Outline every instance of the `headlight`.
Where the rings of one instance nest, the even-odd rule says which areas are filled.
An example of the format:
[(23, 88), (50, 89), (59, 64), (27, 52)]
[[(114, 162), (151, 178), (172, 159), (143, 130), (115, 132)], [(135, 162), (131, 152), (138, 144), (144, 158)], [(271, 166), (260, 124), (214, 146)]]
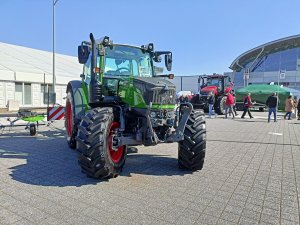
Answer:
[(155, 112), (151, 112), (150, 115), (150, 117), (154, 118), (155, 116), (156, 118), (156, 113)]

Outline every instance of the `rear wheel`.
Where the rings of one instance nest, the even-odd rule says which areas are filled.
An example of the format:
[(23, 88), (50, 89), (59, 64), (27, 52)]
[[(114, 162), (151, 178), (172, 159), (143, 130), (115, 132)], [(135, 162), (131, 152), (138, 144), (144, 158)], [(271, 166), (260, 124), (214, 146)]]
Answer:
[(184, 134), (184, 140), (179, 142), (178, 151), (178, 163), (180, 168), (194, 171), (202, 169), (204, 163), (206, 144), (206, 136), (205, 117), (203, 111), (192, 111), (190, 116), (185, 127)]
[(75, 111), (74, 113), (75, 108), (74, 108), (75, 106), (72, 93), (72, 90), (68, 90), (67, 95), (65, 111), (65, 125), (67, 136), (67, 142), (70, 148), (75, 149), (76, 147), (76, 141), (75, 139), (77, 131), (77, 126), (75, 123)]
[(30, 132), (31, 137), (32, 136), (35, 136), (36, 134), (36, 125), (34, 124), (30, 124), (29, 128)]
[(216, 113), (220, 115), (226, 114), (225, 113), (225, 108), (226, 96), (222, 96), (218, 98), (216, 104)]
[(117, 148), (113, 146), (114, 137), (119, 126), (119, 122), (115, 121), (114, 118), (113, 109), (108, 107), (103, 108), (95, 108), (88, 112), (83, 118), (78, 128), (78, 133), (76, 138), (77, 142), (77, 149), (80, 154), (78, 160), (83, 172), (87, 174), (88, 176), (96, 178), (112, 178), (118, 176), (121, 172), (124, 165), (127, 152), (127, 146), (121, 146)]

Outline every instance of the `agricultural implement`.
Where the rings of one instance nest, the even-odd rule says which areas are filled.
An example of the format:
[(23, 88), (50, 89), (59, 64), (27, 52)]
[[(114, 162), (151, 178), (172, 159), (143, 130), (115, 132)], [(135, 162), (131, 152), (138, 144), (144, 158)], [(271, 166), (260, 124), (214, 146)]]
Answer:
[[(45, 125), (44, 123), (40, 123), (44, 120), (45, 116), (44, 114), (39, 114), (35, 112), (28, 110), (19, 110), (18, 113), (14, 114), (4, 114), (1, 116), (6, 117), (7, 117), (7, 121), (10, 123), (7, 125), (0, 124), (0, 129), (4, 129), (7, 128), (11, 129), (13, 127), (25, 127), (25, 130), (29, 129), (30, 135), (32, 136), (36, 135), (37, 131), (37, 128), (41, 125)], [(19, 121), (23, 121), (28, 122), (25, 124), (15, 124)], [(16, 119), (11, 120), (11, 117), (13, 117)]]

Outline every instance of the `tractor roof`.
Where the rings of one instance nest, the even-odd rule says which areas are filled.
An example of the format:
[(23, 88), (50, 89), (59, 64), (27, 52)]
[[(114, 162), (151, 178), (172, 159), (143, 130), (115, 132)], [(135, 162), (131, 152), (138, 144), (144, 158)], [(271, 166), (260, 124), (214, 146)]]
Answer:
[(218, 74), (215, 74), (211, 75), (199, 75), (199, 77), (204, 78), (225, 78), (229, 76), (227, 75)]

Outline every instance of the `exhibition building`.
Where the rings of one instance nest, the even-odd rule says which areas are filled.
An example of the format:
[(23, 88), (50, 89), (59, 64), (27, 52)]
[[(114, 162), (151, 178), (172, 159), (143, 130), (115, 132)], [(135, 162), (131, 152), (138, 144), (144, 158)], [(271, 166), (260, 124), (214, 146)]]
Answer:
[(278, 83), (284, 86), (295, 89), (300, 90), (300, 35), (296, 35), (277, 40), (261, 45), (246, 52), (237, 57), (232, 63), (229, 68), (233, 70), (232, 75), (236, 89), (251, 84), (259, 84)]

